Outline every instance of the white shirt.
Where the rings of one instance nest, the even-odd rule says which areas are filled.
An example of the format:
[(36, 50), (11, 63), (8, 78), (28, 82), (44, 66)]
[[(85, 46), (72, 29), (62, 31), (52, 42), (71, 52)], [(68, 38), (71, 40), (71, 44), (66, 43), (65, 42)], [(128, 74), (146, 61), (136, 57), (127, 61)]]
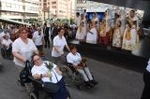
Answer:
[[(45, 61), (41, 66), (36, 66), (35, 64), (31, 70), (32, 75), (39, 74), (39, 75), (43, 74), (48, 73), (50, 72), (52, 76), (50, 77), (52, 78), (47, 77), (43, 77), (41, 80), (44, 82), (49, 82), (56, 83), (61, 80), (62, 76), (63, 75), (59, 75), (55, 69), (57, 66), (58, 65), (53, 64), (53, 66), (52, 70), (49, 70), (46, 66)], [(57, 77), (57, 78), (56, 79), (56, 77)], [(57, 82), (57, 80), (58, 80), (58, 81)]]
[[(34, 51), (38, 50), (37, 49), (34, 43), (31, 39), (28, 38), (28, 43), (27, 44), (23, 42), (21, 38), (19, 38), (15, 40), (12, 45), (12, 52), (18, 52), (24, 57), (28, 60), (31, 60), (31, 56), (33, 55)], [(15, 64), (20, 66), (23, 67), (26, 65), (21, 61), (14, 57), (14, 60), (13, 60)]]
[(33, 35), (33, 38), (35, 45), (40, 46), (38, 45), (42, 45), (43, 41), (42, 43), (42, 39), (44, 36), (42, 32), (39, 36), (39, 32), (37, 31), (35, 31)]
[(10, 44), (14, 43), (10, 40), (12, 39), (5, 40), (7, 39), (3, 39), (2, 42), (2, 44), (8, 47), (7, 49), (9, 49)]
[(76, 51), (75, 55), (70, 52), (69, 54), (68, 52), (66, 59), (67, 57), (67, 62), (70, 63), (71, 63), (75, 66), (76, 66), (80, 63), (82, 59), (80, 54), (77, 52)]
[(53, 46), (54, 46), (52, 50), (52, 56), (54, 57), (58, 57), (62, 55), (58, 52), (56, 50), (54, 47), (58, 47), (59, 51), (61, 51), (61, 53), (64, 53), (64, 48), (66, 44), (67, 46), (67, 42), (64, 36), (63, 35), (61, 39), (58, 35), (54, 37), (53, 42)]
[(1, 34), (0, 32), (0, 40), (3, 40), (3, 36), (6, 35), (10, 38), (10, 34), (8, 32), (6, 33), (2, 32)]
[(150, 61), (149, 59), (148, 64), (146, 68), (146, 70), (150, 72)]
[(90, 32), (87, 33), (86, 40), (87, 43), (96, 44), (97, 43), (98, 35), (96, 28), (92, 28), (90, 31)]

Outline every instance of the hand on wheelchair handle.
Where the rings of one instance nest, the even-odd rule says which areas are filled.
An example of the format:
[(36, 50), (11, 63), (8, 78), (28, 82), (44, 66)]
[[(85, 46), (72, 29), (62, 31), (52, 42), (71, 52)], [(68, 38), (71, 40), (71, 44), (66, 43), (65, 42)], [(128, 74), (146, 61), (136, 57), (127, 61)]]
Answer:
[(30, 61), (29, 60), (25, 60), (25, 63), (30, 63)]

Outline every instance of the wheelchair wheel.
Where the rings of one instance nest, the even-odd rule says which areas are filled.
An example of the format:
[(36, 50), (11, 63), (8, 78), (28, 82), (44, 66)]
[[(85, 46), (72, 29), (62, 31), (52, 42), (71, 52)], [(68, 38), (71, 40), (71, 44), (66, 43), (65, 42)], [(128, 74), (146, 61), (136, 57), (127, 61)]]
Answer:
[(72, 82), (73, 78), (73, 74), (71, 70), (68, 66), (62, 65), (64, 66), (60, 66), (60, 70), (62, 71), (62, 74), (66, 83)]
[(35, 93), (31, 92), (30, 95), (30, 99), (38, 99)]

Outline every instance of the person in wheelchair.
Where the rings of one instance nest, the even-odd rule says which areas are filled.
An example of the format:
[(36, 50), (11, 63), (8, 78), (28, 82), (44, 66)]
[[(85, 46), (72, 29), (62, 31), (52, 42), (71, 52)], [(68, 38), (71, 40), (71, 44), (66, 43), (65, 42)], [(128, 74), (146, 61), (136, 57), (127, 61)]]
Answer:
[(62, 76), (62, 73), (57, 66), (58, 65), (56, 65), (52, 63), (50, 64), (52, 65), (47, 65), (51, 63), (47, 61), (48, 62), (42, 61), (42, 60), (40, 56), (38, 55), (34, 55), (33, 57), (33, 61), (34, 65), (31, 70), (32, 75), (34, 79), (40, 79), (45, 83), (57, 83), (59, 85), (59, 89), (56, 93), (52, 93), (52, 99), (69, 99), (68, 94), (69, 96), (69, 94), (66, 88), (65, 83)]
[(11, 39), (10, 39), (8, 35), (5, 34), (3, 37), (2, 44), (3, 47), (6, 52), (6, 57), (12, 57), (12, 52), (11, 54), (12, 48), (12, 43), (13, 43)]
[(77, 50), (76, 46), (72, 46), (74, 45), (70, 46), (70, 50), (71, 52), (67, 54), (66, 59), (67, 59), (67, 63), (72, 64), (72, 65), (83, 77), (85, 82), (88, 86), (92, 87), (97, 84), (99, 83), (93, 79), (95, 78), (93, 78), (91, 73), (89, 69), (86, 64), (86, 59), (81, 57), (80, 53), (77, 52)]

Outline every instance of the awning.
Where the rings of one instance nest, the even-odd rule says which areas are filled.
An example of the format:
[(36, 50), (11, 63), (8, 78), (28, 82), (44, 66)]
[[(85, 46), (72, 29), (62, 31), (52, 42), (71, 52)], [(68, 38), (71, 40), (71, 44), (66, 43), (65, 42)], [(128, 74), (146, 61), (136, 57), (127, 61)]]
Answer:
[(0, 17), (0, 22), (4, 22), (12, 24), (16, 24), (23, 25), (31, 26), (31, 24), (23, 22), (13, 20)]

